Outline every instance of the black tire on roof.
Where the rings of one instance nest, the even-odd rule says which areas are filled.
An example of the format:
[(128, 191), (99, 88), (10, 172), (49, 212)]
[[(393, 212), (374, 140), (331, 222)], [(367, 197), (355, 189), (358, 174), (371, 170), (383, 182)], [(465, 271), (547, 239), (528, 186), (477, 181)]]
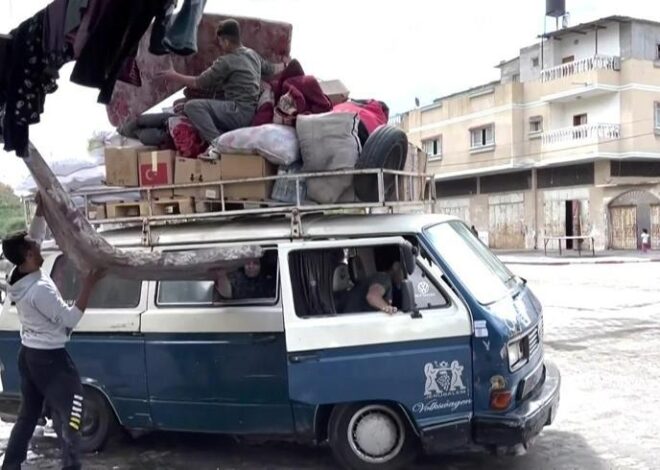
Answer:
[[(355, 169), (380, 169), (403, 170), (406, 163), (408, 148), (408, 141), (406, 133), (397, 127), (384, 125), (378, 128), (370, 135), (356, 164)], [(362, 202), (378, 202), (379, 196), (377, 175), (355, 175), (354, 182), (356, 195)], [(394, 175), (384, 175), (384, 189), (386, 200), (391, 198), (393, 192), (396, 179)]]

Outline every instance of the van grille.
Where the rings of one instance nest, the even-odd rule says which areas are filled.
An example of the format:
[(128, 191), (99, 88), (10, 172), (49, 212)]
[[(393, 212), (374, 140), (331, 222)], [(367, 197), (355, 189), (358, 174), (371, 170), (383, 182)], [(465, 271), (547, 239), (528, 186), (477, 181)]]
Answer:
[(536, 327), (528, 336), (528, 342), (529, 358), (533, 357), (540, 348), (540, 340), (539, 331)]

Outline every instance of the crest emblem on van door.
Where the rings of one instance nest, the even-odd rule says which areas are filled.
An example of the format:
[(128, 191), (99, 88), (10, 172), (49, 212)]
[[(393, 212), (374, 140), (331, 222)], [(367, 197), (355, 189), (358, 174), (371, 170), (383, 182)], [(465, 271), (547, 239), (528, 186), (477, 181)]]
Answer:
[(465, 393), (468, 390), (463, 381), (463, 375), (464, 367), (458, 360), (453, 360), (450, 365), (447, 361), (438, 362), (436, 361), (427, 363), (424, 367), (425, 381), (425, 386), (424, 395), (426, 399), (451, 396)]

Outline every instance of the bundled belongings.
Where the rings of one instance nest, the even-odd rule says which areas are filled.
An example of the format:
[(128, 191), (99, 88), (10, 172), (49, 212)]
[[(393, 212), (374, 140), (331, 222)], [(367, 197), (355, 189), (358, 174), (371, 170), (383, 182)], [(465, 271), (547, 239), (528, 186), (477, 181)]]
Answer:
[[(361, 151), (361, 144), (358, 138), (358, 118), (356, 113), (328, 113), (319, 115), (299, 116), (296, 127), (303, 161), (303, 173), (354, 169)], [(319, 178), (309, 178), (307, 182), (307, 194), (310, 199), (323, 204), (338, 202), (351, 187), (353, 183), (353, 175), (345, 175)]]
[(297, 115), (318, 114), (332, 111), (332, 104), (321, 88), (319, 82), (315, 77), (306, 75), (300, 63), (296, 60), (292, 60), (278, 77), (269, 84), (263, 92), (252, 125), (260, 125), (270, 123), (276, 123), (294, 126)]
[(214, 141), (213, 146), (220, 154), (228, 153), (233, 154), (255, 154), (260, 155), (276, 165), (281, 166), (288, 166), (300, 160), (300, 151), (298, 139), (295, 128), (276, 124), (266, 124), (261, 126), (239, 129), (224, 134)]

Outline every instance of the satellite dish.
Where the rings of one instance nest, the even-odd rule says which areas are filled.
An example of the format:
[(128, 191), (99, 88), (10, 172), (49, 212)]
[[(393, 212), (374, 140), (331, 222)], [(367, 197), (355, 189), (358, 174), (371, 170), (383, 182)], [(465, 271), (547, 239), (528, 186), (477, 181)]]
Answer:
[(568, 12), (566, 12), (564, 16), (562, 18), (562, 28), (565, 29), (569, 27), (570, 17), (570, 13)]
[(416, 97), (415, 99), (415, 103), (416, 107), (419, 107), (420, 106), (420, 102), (419, 98)]

